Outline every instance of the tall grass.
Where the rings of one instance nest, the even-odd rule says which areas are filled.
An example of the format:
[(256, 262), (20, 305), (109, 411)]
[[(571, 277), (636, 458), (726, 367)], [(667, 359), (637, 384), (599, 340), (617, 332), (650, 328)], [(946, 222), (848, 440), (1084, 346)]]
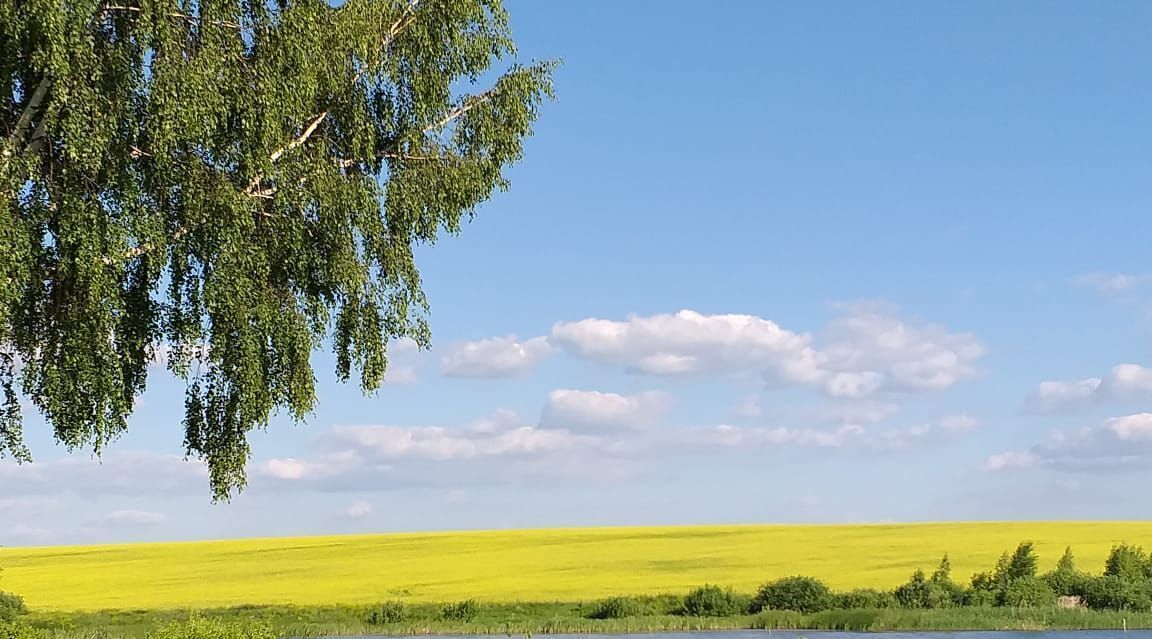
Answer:
[(368, 624), (366, 606), (329, 607), (249, 606), (197, 611), (126, 611), (52, 615), (32, 613), (26, 621), (37, 633), (23, 639), (270, 639), (265, 630), (244, 637), (234, 632), (201, 637), (172, 631), (159, 638), (156, 630), (193, 619), (204, 627), (216, 624), (228, 629), (243, 626), (269, 630), (277, 637), (307, 637), (369, 635), (498, 635), (624, 633), (744, 629), (888, 631), (1011, 630), (1152, 628), (1152, 613), (1128, 613), (1057, 609), (963, 608), (928, 610), (879, 609), (869, 610), (829, 610), (808, 615), (789, 611), (766, 611), (761, 614), (709, 617), (660, 614), (612, 619), (593, 619), (586, 617), (593, 604), (563, 603), (524, 603), (516, 604), (491, 604), (480, 607), (472, 621), (445, 620), (436, 605), (406, 606), (404, 620), (391, 623)]

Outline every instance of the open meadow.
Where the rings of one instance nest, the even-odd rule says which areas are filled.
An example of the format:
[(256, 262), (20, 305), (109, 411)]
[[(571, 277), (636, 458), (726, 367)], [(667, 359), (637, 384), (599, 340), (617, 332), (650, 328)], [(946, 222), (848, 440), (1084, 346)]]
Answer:
[(472, 598), (484, 602), (585, 601), (616, 594), (681, 593), (694, 586), (711, 582), (749, 593), (766, 580), (799, 573), (821, 578), (837, 589), (860, 587), (893, 588), (919, 568), (931, 571), (944, 553), (949, 553), (957, 579), (966, 580), (974, 571), (991, 569), (999, 555), (1023, 540), (1034, 540), (1043, 571), (1053, 565), (1067, 545), (1072, 547), (1080, 567), (1098, 573), (1111, 546), (1123, 542), (1147, 546), (1152, 542), (1152, 522), (1126, 523), (1086, 522), (1064, 523), (1023, 522), (896, 525), (655, 527), (566, 529), (337, 536), (74, 547), (0, 548), (0, 589), (21, 593), (32, 610), (163, 609), (265, 604), (321, 605), (370, 603), (392, 598), (416, 602), (442, 602)]

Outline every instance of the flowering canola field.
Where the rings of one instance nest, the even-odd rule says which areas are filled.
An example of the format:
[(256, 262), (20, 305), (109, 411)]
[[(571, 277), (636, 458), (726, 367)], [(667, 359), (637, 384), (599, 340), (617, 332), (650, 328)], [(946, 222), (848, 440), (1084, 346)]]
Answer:
[(617, 594), (679, 593), (706, 582), (750, 592), (766, 580), (798, 573), (822, 578), (837, 590), (858, 587), (893, 588), (918, 568), (929, 570), (948, 552), (958, 581), (966, 580), (973, 571), (990, 569), (1001, 552), (1024, 540), (1034, 541), (1045, 571), (1070, 544), (1081, 568), (1099, 573), (1110, 546), (1121, 541), (1152, 547), (1152, 522), (1015, 522), (893, 525), (639, 527), (391, 534), (68, 547), (0, 548), (0, 589), (22, 594), (31, 608), (45, 610), (150, 609), (229, 606), (243, 604), (357, 604), (397, 598), (412, 602), (441, 602), (472, 598), (482, 601), (581, 601)]

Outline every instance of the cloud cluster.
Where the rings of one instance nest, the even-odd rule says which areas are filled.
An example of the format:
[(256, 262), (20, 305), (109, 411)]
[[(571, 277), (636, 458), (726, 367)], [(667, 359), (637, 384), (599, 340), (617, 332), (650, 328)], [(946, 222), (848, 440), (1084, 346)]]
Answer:
[(561, 429), (574, 432), (601, 432), (619, 430), (637, 430), (651, 426), (659, 420), (671, 406), (671, 398), (664, 393), (653, 391), (632, 395), (565, 389), (551, 391), (544, 407), (540, 423), (541, 427), (549, 429)]
[(207, 467), (199, 461), (186, 460), (179, 456), (140, 451), (123, 451), (106, 454), (101, 458), (77, 455), (52, 460), (21, 464), (0, 461), (0, 482), (5, 494), (11, 496), (72, 494), (82, 496), (114, 495), (118, 496), (207, 494)]
[(907, 321), (888, 309), (854, 305), (830, 323), (818, 339), (809, 333), (795, 333), (761, 317), (737, 314), (706, 315), (691, 310), (623, 320), (588, 319), (555, 324), (549, 338), (552, 343), (577, 356), (620, 366), (633, 373), (664, 376), (679, 375), (753, 373), (762, 375), (770, 384), (814, 387), (833, 397), (866, 398), (883, 391), (923, 391), (944, 389), (978, 374), (976, 364), (985, 348), (972, 334), (951, 332), (941, 326)]
[(694, 445), (710, 445), (734, 447), (772, 447), (789, 446), (809, 448), (840, 448), (882, 452), (890, 452), (907, 450), (917, 445), (948, 439), (967, 432), (978, 426), (978, 420), (967, 414), (946, 416), (935, 422), (899, 428), (873, 430), (854, 424), (846, 424), (833, 429), (817, 429), (774, 427), (738, 427), (727, 424), (703, 428), (686, 429), (685, 442)]
[(1045, 381), (1039, 384), (1026, 400), (1026, 408), (1032, 412), (1044, 414), (1073, 412), (1092, 405), (1114, 400), (1120, 400), (1134, 398), (1152, 398), (1152, 369), (1134, 363), (1123, 363), (1114, 367), (1103, 377), (1095, 377), (1069, 381)]
[(513, 377), (526, 374), (550, 355), (552, 349), (546, 337), (538, 337), (522, 341), (515, 336), (506, 336), (462, 343), (451, 350), (441, 359), (441, 370), (448, 377), (495, 378)]
[(1068, 432), (1055, 432), (1049, 441), (1023, 451), (1006, 451), (992, 455), (985, 460), (984, 469), (993, 472), (1027, 468), (1044, 468), (1060, 471), (1111, 471), (1152, 467), (1152, 413), (1138, 413), (1109, 419), (1099, 425)]
[(1126, 293), (1152, 282), (1152, 274), (1119, 274), (1091, 273), (1076, 277), (1076, 283), (1095, 289), (1099, 292), (1112, 295)]

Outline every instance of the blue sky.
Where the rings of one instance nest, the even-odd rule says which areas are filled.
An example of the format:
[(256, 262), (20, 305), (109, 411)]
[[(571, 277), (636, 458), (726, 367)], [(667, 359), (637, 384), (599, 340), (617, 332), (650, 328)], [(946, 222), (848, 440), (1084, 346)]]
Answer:
[(1152, 83), (1152, 6), (1144, 2), (869, 2), (509, 2), (521, 59), (563, 58), (555, 79), (559, 100), (546, 105), (522, 163), (510, 171), (512, 189), (493, 198), (462, 232), (418, 253), (432, 307), (433, 350), (393, 348), (391, 382), (371, 398), (333, 382), (331, 357), (319, 352), (320, 408), (305, 427), (283, 419), (253, 436), (252, 485), (230, 504), (212, 505), (201, 467), (180, 459), (182, 387), (157, 373), (127, 434), (96, 464), (88, 454), (67, 455), (54, 445), (41, 419), (28, 415), (28, 438), (38, 462), (24, 468), (0, 462), (0, 543), (13, 545), (353, 532), (610, 524), (1148, 518), (1152, 455), (1152, 264), (1147, 249), (1152, 230)]

